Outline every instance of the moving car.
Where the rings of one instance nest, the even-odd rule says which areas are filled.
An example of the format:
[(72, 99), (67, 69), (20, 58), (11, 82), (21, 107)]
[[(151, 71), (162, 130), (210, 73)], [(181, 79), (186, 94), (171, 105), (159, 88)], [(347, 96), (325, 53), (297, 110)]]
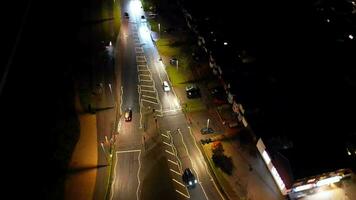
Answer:
[(194, 188), (197, 183), (198, 182), (194, 175), (189, 168), (186, 168), (184, 171), (183, 176), (182, 174), (182, 179), (184, 183), (185, 183), (188, 188)]
[(131, 108), (129, 108), (125, 110), (125, 112), (124, 117), (126, 122), (133, 120), (132, 119), (132, 112)]
[(163, 81), (163, 89), (165, 92), (169, 92), (170, 91), (170, 87), (167, 81)]

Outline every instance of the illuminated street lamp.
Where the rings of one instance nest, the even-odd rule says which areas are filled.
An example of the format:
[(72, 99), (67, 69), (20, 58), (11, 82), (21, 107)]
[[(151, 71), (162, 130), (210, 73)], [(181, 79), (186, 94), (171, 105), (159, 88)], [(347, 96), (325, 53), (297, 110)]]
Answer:
[(226, 42), (224, 42), (224, 45), (227, 46), (229, 44)]
[[(105, 156), (104, 156), (107, 163), (109, 164), (106, 151), (105, 150), (103, 142), (101, 142), (101, 146)], [(111, 153), (110, 156), (112, 157)]]
[(353, 40), (354, 38), (355, 37), (351, 34), (348, 35), (349, 39)]
[(159, 36), (160, 39), (161, 35), (160, 23), (158, 23)]

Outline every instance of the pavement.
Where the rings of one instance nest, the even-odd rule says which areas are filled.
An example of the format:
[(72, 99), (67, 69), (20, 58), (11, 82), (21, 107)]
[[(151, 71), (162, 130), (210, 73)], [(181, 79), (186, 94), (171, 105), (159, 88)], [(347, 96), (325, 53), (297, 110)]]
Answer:
[[(242, 145), (237, 139), (229, 139), (221, 141), (223, 146), (225, 155), (232, 158), (232, 162), (234, 167), (233, 171), (231, 175), (226, 174), (219, 169), (213, 169), (216, 178), (223, 188), (223, 190), (230, 199), (242, 199), (257, 200), (264, 199), (269, 200), (284, 199), (263, 161), (253, 146)], [(190, 126), (196, 141), (200, 144), (199, 140), (204, 139), (218, 137), (223, 135), (227, 137), (232, 137), (239, 133), (239, 128), (229, 128), (228, 124), (235, 121), (236, 119), (232, 112), (231, 105), (227, 105), (219, 107), (209, 102), (209, 98), (203, 96), (207, 94), (207, 89), (203, 85), (199, 85), (201, 89), (203, 97), (201, 99), (207, 105), (207, 109), (196, 112), (186, 112), (186, 118), (187, 122)], [(184, 88), (182, 87), (174, 87), (175, 91), (182, 105), (187, 100)], [(211, 152), (211, 143), (201, 147), (204, 149), (205, 157), (211, 165), (212, 168), (214, 168), (211, 158), (212, 154)], [(200, 130), (207, 126), (207, 121), (209, 118), (209, 127), (213, 129), (216, 132), (212, 134), (201, 134)]]
[(80, 124), (80, 136), (78, 141), (73, 152), (69, 165), (69, 172), (66, 179), (65, 184), (64, 199), (70, 200), (74, 199), (79, 200), (93, 199), (95, 190), (95, 185), (98, 172), (98, 153), (96, 121), (96, 115), (82, 113), (82, 108), (80, 108), (78, 96), (76, 96), (76, 102), (77, 112), (80, 112), (79, 116)]

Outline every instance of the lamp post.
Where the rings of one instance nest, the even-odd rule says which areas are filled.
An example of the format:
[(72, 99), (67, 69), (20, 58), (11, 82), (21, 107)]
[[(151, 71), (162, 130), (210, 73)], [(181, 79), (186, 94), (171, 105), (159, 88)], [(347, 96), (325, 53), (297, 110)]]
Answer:
[(160, 23), (158, 23), (159, 36), (160, 39), (161, 35)]
[(177, 58), (176, 66), (177, 68), (177, 72), (178, 70), (178, 60)]
[(106, 159), (107, 164), (109, 164), (106, 151), (105, 150), (103, 142), (101, 142), (101, 146), (104, 153), (105, 161)]

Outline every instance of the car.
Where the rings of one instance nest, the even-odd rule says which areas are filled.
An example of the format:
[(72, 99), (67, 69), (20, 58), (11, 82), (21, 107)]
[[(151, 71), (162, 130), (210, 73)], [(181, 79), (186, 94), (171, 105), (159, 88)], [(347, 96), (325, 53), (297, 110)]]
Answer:
[(145, 16), (143, 14), (141, 17), (141, 21), (145, 22), (146, 20)]
[(126, 11), (124, 14), (125, 18), (129, 18), (129, 15)]
[(188, 188), (194, 188), (197, 183), (198, 182), (194, 175), (189, 168), (186, 168), (184, 171), (183, 176), (182, 174), (182, 179), (184, 183), (185, 183)]
[(126, 122), (133, 120), (132, 119), (132, 109), (130, 108), (126, 109), (125, 112), (124, 117)]
[(170, 91), (170, 87), (167, 81), (163, 81), (163, 89), (165, 92), (169, 92)]
[(201, 97), (200, 90), (198, 86), (193, 84), (194, 85), (190, 85), (186, 86), (186, 92), (187, 98), (197, 98)]
[(212, 89), (211, 89), (210, 93), (213, 98), (213, 103), (221, 105), (219, 104), (225, 104), (227, 102), (226, 93), (224, 88), (220, 86), (219, 86), (217, 87), (216, 87)]
[(171, 66), (172, 65), (176, 65), (178, 61), (178, 59), (176, 58), (171, 58), (170, 61)]

